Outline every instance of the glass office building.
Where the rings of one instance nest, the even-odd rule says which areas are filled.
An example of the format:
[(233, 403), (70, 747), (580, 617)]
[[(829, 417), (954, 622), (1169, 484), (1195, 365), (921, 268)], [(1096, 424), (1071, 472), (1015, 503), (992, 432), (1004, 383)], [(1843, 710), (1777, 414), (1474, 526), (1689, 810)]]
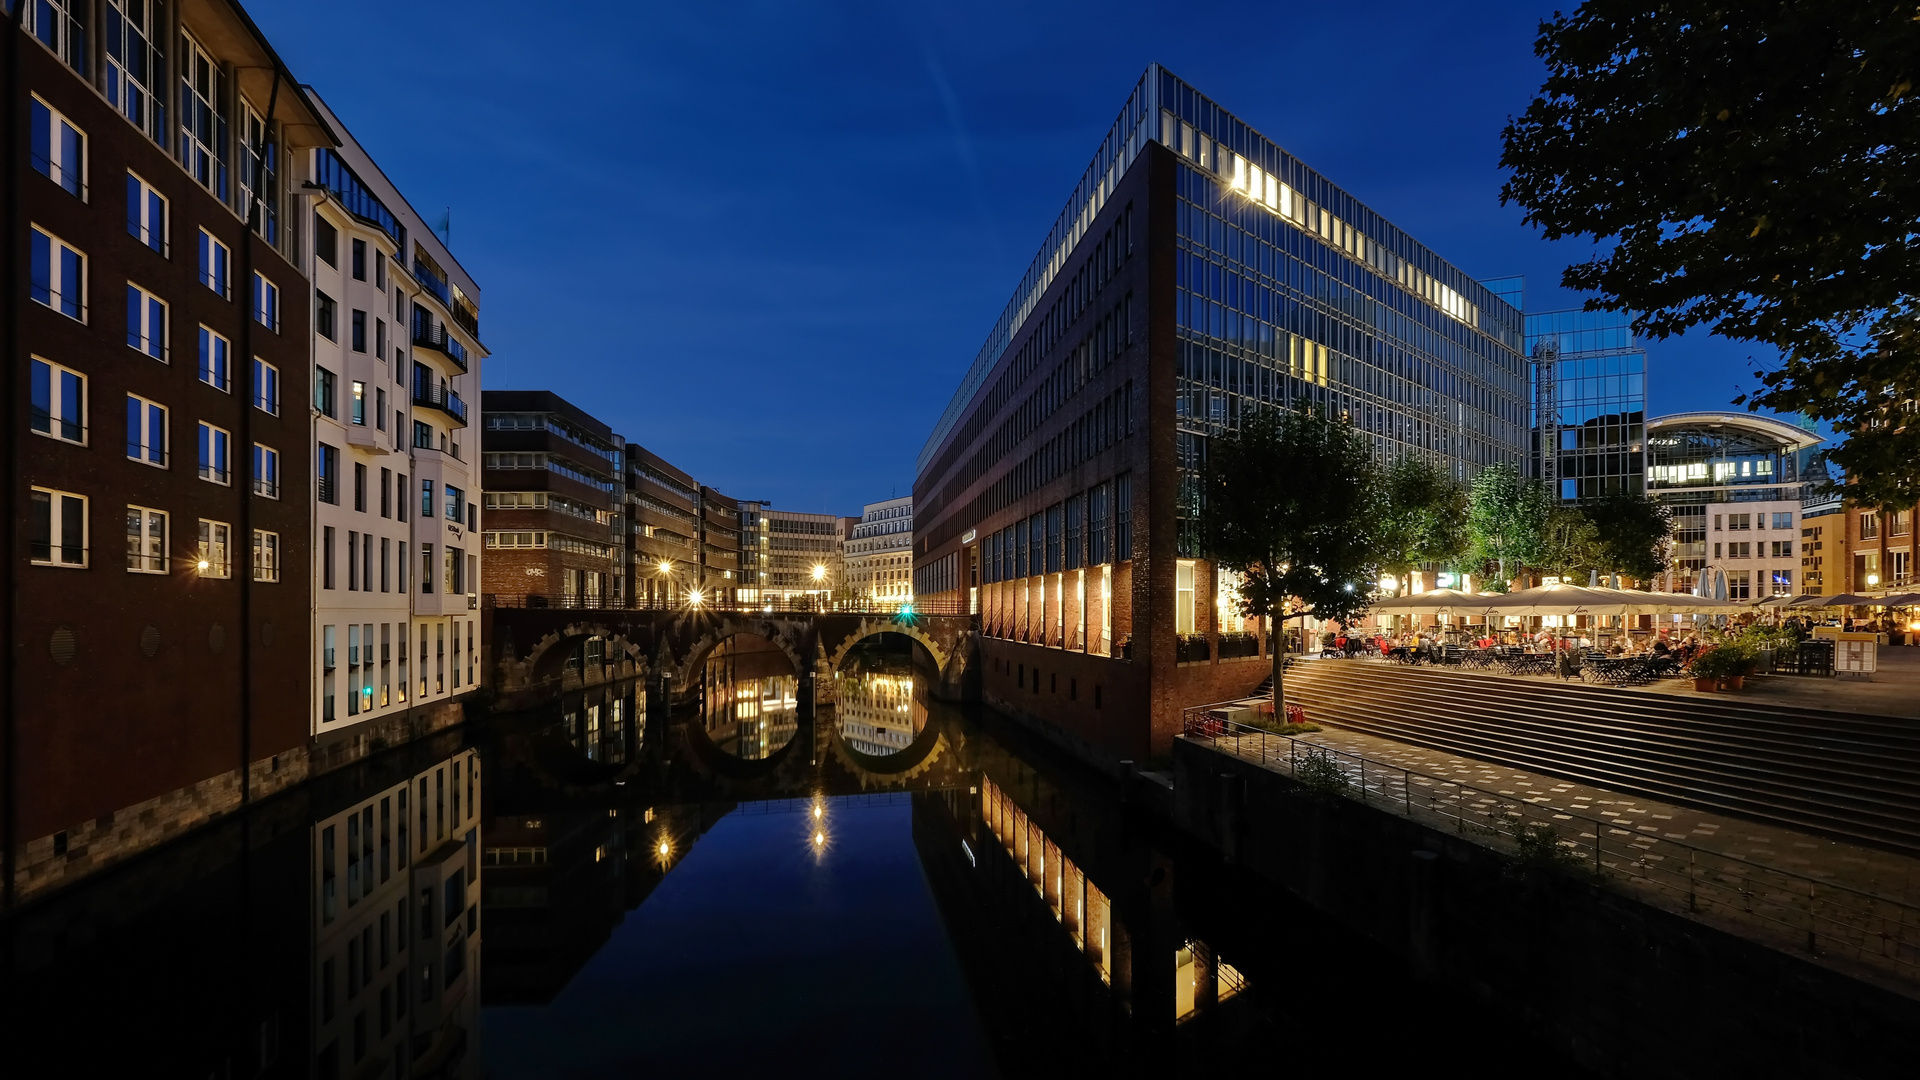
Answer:
[[(1110, 716), (1120, 708), (1152, 709), (1155, 740), (1186, 689), (1219, 698), (1234, 680), (1217, 668), (1265, 648), (1231, 612), (1231, 581), (1208, 566), (1196, 533), (1198, 479), (1211, 437), (1233, 429), (1252, 408), (1315, 406), (1352, 419), (1382, 461), (1410, 453), (1438, 463), (1464, 482), (1491, 462), (1523, 462), (1532, 413), (1521, 311), (1157, 64), (1141, 78), (924, 447), (917, 463), (915, 593), (930, 605), (967, 605), (983, 614), (987, 698), (1013, 707), (1012, 683), (1046, 696), (1057, 681), (1062, 704), (1047, 701), (1049, 717), (1069, 716), (1076, 700)], [(1110, 700), (1114, 686), (1128, 690), (1124, 706)], [(1127, 670), (1087, 665), (1096, 657)]]
[(1537, 473), (1563, 501), (1586, 500), (1608, 495), (1644, 493), (1647, 386), (1647, 352), (1631, 331), (1632, 313), (1573, 309), (1525, 314), (1527, 354), (1542, 363), (1535, 371), (1535, 437)]
[(1647, 424), (1645, 491), (1670, 507), (1674, 540), (1672, 571), (1663, 587), (1676, 592), (1697, 591), (1726, 598), (1749, 599), (1792, 594), (1810, 549), (1802, 550), (1803, 504), (1814, 492), (1811, 480), (1824, 474), (1819, 461), (1819, 435), (1779, 419), (1743, 413), (1695, 412), (1656, 417)]

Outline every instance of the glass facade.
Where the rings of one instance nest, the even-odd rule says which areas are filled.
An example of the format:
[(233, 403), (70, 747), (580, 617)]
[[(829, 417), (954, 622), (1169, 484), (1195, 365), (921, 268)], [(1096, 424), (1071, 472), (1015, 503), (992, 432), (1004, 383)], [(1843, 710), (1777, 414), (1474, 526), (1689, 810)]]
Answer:
[(1541, 361), (1554, 355), (1552, 372), (1535, 367), (1535, 473), (1549, 482), (1560, 499), (1574, 501), (1645, 490), (1645, 430), (1647, 391), (1647, 352), (1631, 331), (1632, 313), (1573, 310), (1528, 313), (1525, 317), (1527, 355)]
[(1209, 436), (1235, 428), (1244, 409), (1266, 406), (1316, 406), (1352, 419), (1382, 461), (1411, 454), (1439, 463), (1464, 482), (1490, 463), (1522, 459), (1529, 387), (1520, 311), (1173, 76), (1156, 67), (1158, 140), (1181, 158), (1177, 176), (1176, 416), (1180, 477), (1178, 542), (1181, 555), (1196, 555), (1197, 486)]
[(1704, 591), (1720, 596), (1737, 595), (1742, 573), (1767, 585), (1752, 598), (1792, 589), (1791, 572), (1800, 565), (1800, 554), (1793, 549), (1805, 500), (1812, 494), (1808, 480), (1818, 473), (1819, 435), (1782, 421), (1747, 414), (1690, 413), (1655, 418), (1647, 423), (1644, 476), (1645, 492), (1670, 507), (1673, 535), (1671, 591)]

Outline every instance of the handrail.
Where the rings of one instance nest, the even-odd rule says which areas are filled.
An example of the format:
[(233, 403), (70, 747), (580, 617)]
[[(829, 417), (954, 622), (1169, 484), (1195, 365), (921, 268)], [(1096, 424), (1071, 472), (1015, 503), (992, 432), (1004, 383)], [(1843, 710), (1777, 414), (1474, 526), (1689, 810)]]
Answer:
[[(1416, 810), (1452, 823), (1462, 836), (1471, 828), (1482, 840), (1515, 836), (1520, 826), (1549, 827), (1560, 850), (1586, 864), (1597, 877), (1630, 882), (1670, 900), (1684, 901), (1687, 911), (1758, 923), (1810, 953), (1823, 949), (1907, 978), (1920, 977), (1920, 905), (1646, 832), (1619, 829), (1600, 819), (1568, 809), (1526, 800), (1208, 714), (1237, 702), (1220, 702), (1183, 709), (1182, 733), (1220, 752), (1292, 775), (1303, 758), (1316, 758), (1336, 766), (1360, 801), (1416, 819)], [(1562, 820), (1586, 827), (1569, 840), (1559, 836)], [(1286, 741), (1287, 754), (1269, 753), (1270, 739)], [(1257, 753), (1246, 750), (1247, 740), (1257, 739)], [(1426, 790), (1417, 804), (1415, 787)]]
[(600, 596), (486, 593), (482, 597), (482, 606), (495, 609), (552, 609), (610, 611), (673, 611), (685, 613), (704, 611), (753, 614), (883, 615), (888, 617), (945, 616), (969, 616), (965, 602), (953, 602), (931, 605), (916, 601), (905, 604), (876, 602), (869, 600), (811, 602), (803, 598), (751, 601), (705, 598), (697, 606), (684, 599), (665, 600), (642, 597), (619, 599)]

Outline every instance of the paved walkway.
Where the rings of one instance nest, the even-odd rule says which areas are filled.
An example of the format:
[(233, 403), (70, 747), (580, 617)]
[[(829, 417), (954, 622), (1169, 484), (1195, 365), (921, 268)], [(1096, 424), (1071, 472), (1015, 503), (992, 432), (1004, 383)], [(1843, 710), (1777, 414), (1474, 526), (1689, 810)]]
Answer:
[(1514, 822), (1552, 823), (1569, 858), (1590, 869), (1597, 857), (1608, 883), (1657, 904), (1844, 968), (1897, 976), (1911, 988), (1920, 984), (1920, 859), (1585, 785), (1362, 733), (1332, 729), (1296, 738), (1251, 734), (1214, 740), (1216, 748), (1285, 773), (1302, 756), (1320, 748), (1333, 752), (1358, 797), (1438, 827), (1468, 833), (1487, 845), (1511, 850)]

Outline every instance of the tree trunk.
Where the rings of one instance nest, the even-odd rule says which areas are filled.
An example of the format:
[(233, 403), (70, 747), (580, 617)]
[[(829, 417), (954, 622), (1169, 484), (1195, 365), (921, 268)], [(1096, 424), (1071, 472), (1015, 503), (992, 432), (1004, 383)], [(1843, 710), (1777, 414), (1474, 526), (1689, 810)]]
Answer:
[(1287, 657), (1284, 634), (1284, 618), (1278, 614), (1270, 614), (1269, 648), (1272, 670), (1274, 713), (1275, 723), (1285, 723), (1284, 670)]

